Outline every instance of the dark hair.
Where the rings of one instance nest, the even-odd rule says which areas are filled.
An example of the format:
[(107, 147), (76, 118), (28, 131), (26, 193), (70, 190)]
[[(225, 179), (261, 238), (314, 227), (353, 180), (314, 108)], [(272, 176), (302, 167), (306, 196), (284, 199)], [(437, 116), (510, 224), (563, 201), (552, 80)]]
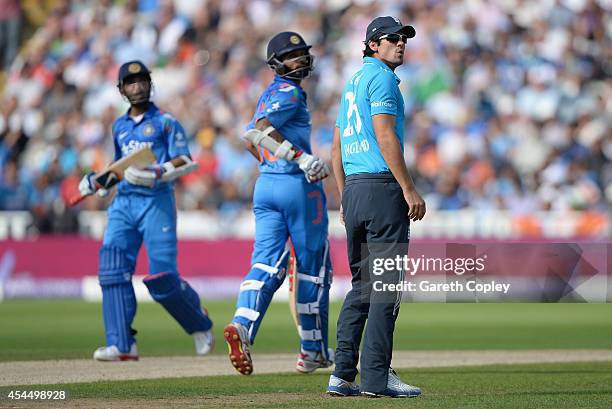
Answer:
[(369, 42), (371, 41), (375, 41), (379, 46), (380, 44), (380, 39), (376, 38), (370, 40), (365, 44), (365, 48), (363, 51), (363, 57), (369, 57), (373, 56), (376, 52), (369, 47)]

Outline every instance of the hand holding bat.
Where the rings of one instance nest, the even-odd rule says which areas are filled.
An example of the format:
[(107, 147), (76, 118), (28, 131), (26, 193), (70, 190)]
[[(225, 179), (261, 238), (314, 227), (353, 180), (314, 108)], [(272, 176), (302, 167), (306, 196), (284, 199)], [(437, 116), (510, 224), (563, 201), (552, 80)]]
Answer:
[(69, 200), (69, 205), (73, 206), (79, 203), (85, 198), (97, 192), (102, 197), (108, 194), (107, 190), (114, 186), (122, 180), (124, 171), (130, 166), (134, 166), (139, 167), (148, 165), (155, 162), (156, 158), (153, 152), (150, 148), (143, 148), (132, 153), (112, 163), (104, 170), (97, 174), (91, 173), (85, 176), (81, 181), (79, 185), (79, 194)]

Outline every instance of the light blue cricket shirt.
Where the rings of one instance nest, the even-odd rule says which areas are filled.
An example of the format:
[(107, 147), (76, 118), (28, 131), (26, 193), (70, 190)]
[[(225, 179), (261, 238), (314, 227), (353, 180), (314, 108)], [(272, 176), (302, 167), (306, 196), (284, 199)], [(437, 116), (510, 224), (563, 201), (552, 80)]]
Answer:
[(343, 167), (346, 176), (363, 173), (379, 173), (390, 172), (389, 168), (382, 155), (374, 131), (372, 121), (372, 115), (381, 114), (387, 114), (396, 116), (395, 133), (403, 151), (404, 135), (404, 102), (398, 85), (400, 80), (397, 76), (384, 62), (372, 57), (365, 57), (363, 67), (351, 77), (344, 89), (336, 125), (340, 131), (340, 136)]

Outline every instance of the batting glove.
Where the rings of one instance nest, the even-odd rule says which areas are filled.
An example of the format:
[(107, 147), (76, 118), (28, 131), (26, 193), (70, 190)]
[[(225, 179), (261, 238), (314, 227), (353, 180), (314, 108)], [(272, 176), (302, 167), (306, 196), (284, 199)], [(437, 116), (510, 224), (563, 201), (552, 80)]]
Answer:
[(154, 165), (143, 168), (138, 168), (131, 166), (126, 169), (124, 173), (124, 179), (128, 181), (130, 184), (143, 186), (151, 188), (154, 186), (156, 180), (160, 179), (166, 171), (165, 167), (161, 165)]
[(315, 156), (302, 152), (298, 152), (296, 160), (300, 168), (305, 174), (306, 178), (308, 182), (313, 183), (321, 180), (330, 175), (329, 167), (319, 158)]
[(80, 182), (78, 188), (81, 195), (86, 196), (91, 195), (95, 193), (101, 197), (106, 197), (109, 192), (107, 189), (99, 187), (94, 181), (93, 178), (95, 176), (95, 172), (90, 172), (83, 177)]
[(86, 196), (94, 194), (97, 190), (92, 179), (95, 174), (95, 172), (90, 172), (83, 177), (80, 182), (78, 188), (81, 195)]

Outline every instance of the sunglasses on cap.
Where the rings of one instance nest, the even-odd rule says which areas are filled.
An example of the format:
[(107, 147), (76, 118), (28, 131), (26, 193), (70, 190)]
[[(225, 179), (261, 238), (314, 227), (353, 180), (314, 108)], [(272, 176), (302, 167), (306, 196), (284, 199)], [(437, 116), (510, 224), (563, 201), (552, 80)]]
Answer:
[(398, 43), (401, 40), (405, 45), (406, 43), (408, 38), (409, 37), (403, 34), (392, 33), (390, 34), (385, 34), (380, 37), (379, 36), (379, 40), (383, 40), (384, 39), (394, 44)]

